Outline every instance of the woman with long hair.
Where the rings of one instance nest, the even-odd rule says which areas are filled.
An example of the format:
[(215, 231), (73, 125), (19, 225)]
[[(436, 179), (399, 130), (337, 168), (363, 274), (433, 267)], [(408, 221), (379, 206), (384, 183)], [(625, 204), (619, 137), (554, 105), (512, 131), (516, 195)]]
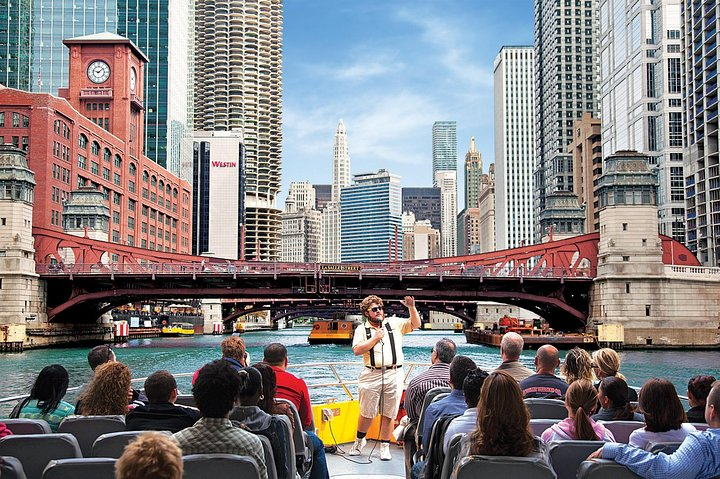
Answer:
[(593, 371), (591, 366), (592, 362), (592, 358), (587, 351), (578, 347), (573, 347), (567, 354), (564, 361), (561, 366), (561, 372), (565, 377), (566, 383), (571, 384), (580, 379), (584, 379), (592, 381), (594, 377)]
[(628, 399), (629, 389), (626, 382), (622, 379), (616, 376), (610, 376), (603, 379), (600, 383), (598, 389), (598, 398), (601, 408), (597, 413), (592, 416), (593, 420), (613, 421), (617, 420), (645, 422), (642, 415), (634, 411)]
[(294, 433), (295, 423), (295, 417), (292, 410), (293, 406), (287, 403), (276, 401), (277, 385), (277, 381), (275, 371), (267, 363), (255, 363), (252, 367), (258, 370), (262, 376), (263, 398), (257, 404), (259, 408), (268, 414), (281, 414), (286, 416), (290, 420), (291, 428), (291, 432)]
[(99, 365), (95, 370), (94, 375), (80, 397), (77, 403), (82, 403), (82, 408), (80, 414), (88, 416), (95, 415), (125, 415), (128, 411), (128, 398), (131, 387), (131, 377), (129, 368), (125, 364), (118, 362), (110, 362)]
[(52, 431), (56, 432), (60, 422), (66, 417), (75, 413), (75, 408), (70, 404), (62, 400), (66, 393), (69, 383), (69, 376), (67, 370), (59, 364), (53, 364), (42, 369), (37, 378), (31, 390), (30, 395), (18, 404), (9, 417), (16, 418), (43, 419), (48, 423)]
[[(620, 371), (620, 359), (618, 353), (614, 350), (610, 348), (603, 348), (593, 352), (592, 357), (592, 367), (596, 376), (600, 381), (605, 378), (614, 376), (624, 380), (627, 384), (627, 380), (625, 377)], [(629, 401), (638, 401), (638, 396), (634, 388), (629, 387), (628, 394)], [(599, 383), (595, 385), (597, 390)]]
[(645, 418), (646, 426), (632, 432), (629, 438), (629, 444), (643, 449), (650, 442), (682, 442), (689, 433), (696, 431), (695, 427), (687, 422), (686, 414), (675, 389), (672, 383), (665, 379), (652, 378), (645, 383), (640, 391), (639, 408)]
[(516, 380), (504, 371), (494, 371), (484, 380), (481, 390), (477, 410), (477, 429), (463, 437), (461, 448), (461, 455), (480, 455), (524, 457), (531, 456), (540, 458), (549, 465), (549, 455), (546, 446), (534, 437), (529, 427), (530, 416), (523, 399), (522, 392)]
[(565, 398), (565, 405), (568, 412), (568, 417), (545, 430), (541, 436), (543, 441), (547, 443), (556, 440), (585, 440), (613, 442), (615, 436), (601, 424), (595, 422), (591, 417), (597, 405), (597, 393), (593, 385), (590, 381), (583, 379), (574, 382), (569, 386)]

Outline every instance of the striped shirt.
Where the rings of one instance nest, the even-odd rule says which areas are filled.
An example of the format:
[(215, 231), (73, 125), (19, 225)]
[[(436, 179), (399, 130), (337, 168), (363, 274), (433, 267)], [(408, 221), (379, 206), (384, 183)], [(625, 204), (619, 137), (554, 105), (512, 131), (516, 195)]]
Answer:
[(58, 427), (64, 418), (75, 413), (75, 407), (64, 401), (60, 401), (56, 409), (52, 410), (45, 414), (42, 413), (42, 403), (38, 400), (31, 400), (23, 407), (17, 418), (36, 419), (46, 420), (52, 432), (57, 432)]
[(404, 406), (408, 417), (412, 420), (419, 419), (425, 395), (431, 389), (437, 387), (449, 387), (449, 371), (450, 365), (446, 363), (435, 363), (428, 369), (411, 380), (406, 390)]
[(182, 451), (183, 455), (221, 453), (248, 456), (254, 459), (257, 463), (261, 479), (268, 479), (267, 470), (264, 460), (263, 445), (256, 435), (233, 425), (228, 418), (201, 418), (192, 426), (176, 433), (172, 436), (178, 443)]

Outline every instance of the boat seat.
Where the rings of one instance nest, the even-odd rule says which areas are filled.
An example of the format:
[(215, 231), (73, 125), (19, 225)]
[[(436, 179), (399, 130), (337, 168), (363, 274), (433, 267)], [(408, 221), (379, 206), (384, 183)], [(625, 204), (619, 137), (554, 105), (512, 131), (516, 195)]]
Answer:
[(567, 418), (567, 410), (564, 401), (556, 399), (534, 398), (530, 398), (526, 399), (523, 399), (529, 411), (531, 419), (563, 419)]
[(124, 416), (116, 415), (109, 415), (107, 416), (74, 416), (66, 417), (60, 424), (58, 428), (58, 433), (70, 433), (76, 437), (80, 446), (82, 453), (82, 457), (91, 457), (93, 444), (97, 438), (106, 433), (125, 431), (126, 429)]
[(540, 437), (545, 430), (553, 425), (558, 423), (561, 419), (530, 419), (530, 428), (534, 436)]
[(83, 457), (77, 440), (72, 434), (54, 433), (52, 434), (12, 435), (0, 439), (0, 456), (12, 456), (18, 459), (22, 465), (25, 475), (29, 479), (41, 479), (44, 469), (50, 461), (55, 459), (76, 458)]
[(636, 479), (640, 477), (626, 467), (608, 459), (594, 459), (594, 460), (582, 462), (578, 470), (577, 479)]
[(450, 479), (454, 467), (457, 462), (461, 447), (461, 441), (465, 434), (460, 433), (453, 435), (448, 444), (448, 450), (443, 462), (441, 474), (441, 479)]
[(666, 454), (671, 454), (675, 452), (680, 446), (683, 442), (650, 442), (643, 448), (647, 451), (651, 452), (655, 454), (662, 452)]
[(7, 456), (0, 456), (0, 476), (4, 479), (26, 479), (26, 477), (22, 464), (19, 459), (15, 457)]
[(597, 421), (600, 423), (612, 432), (616, 442), (621, 443), (628, 444), (630, 434), (635, 430), (644, 427), (644, 423), (637, 421)]
[(581, 463), (587, 459), (590, 454), (601, 448), (604, 442), (598, 441), (574, 440), (567, 440), (565, 441), (554, 441), (549, 443), (548, 446), (552, 468), (555, 470), (558, 479), (575, 479)]
[(415, 435), (416, 447), (419, 448), (422, 443), (422, 431), (424, 423), (425, 412), (430, 404), (450, 394), (451, 390), (449, 387), (441, 386), (430, 389), (426, 394), (425, 394), (419, 416)]
[(283, 414), (273, 415), (273, 416), (279, 419), (285, 430), (285, 434), (286, 440), (283, 440), (281, 446), (284, 446), (285, 450), (286, 466), (288, 474), (287, 478), (283, 477), (280, 471), (277, 471), (278, 475), (278, 479), (295, 479), (297, 469), (296, 460), (296, 456), (292, 432), (292, 429), (289, 418)]
[(256, 462), (252, 457), (229, 454), (195, 454), (183, 456), (184, 470), (184, 479), (235, 479), (239, 478), (246, 479), (260, 479), (259, 470)]
[[(294, 422), (293, 435), (293, 440), (296, 459), (296, 470), (299, 475), (303, 477), (308, 474), (312, 465), (312, 458), (313, 454), (310, 440), (304, 433), (301, 420), (297, 409), (292, 401), (282, 398), (276, 398), (275, 401), (289, 404), (293, 413)], [(314, 427), (311, 423), (311, 428), (314, 429)]]
[[(103, 434), (96, 439), (93, 444), (91, 454), (92, 457), (114, 458), (118, 458), (123, 454), (125, 447), (139, 435), (146, 431), (120, 431)], [(163, 434), (171, 435), (170, 431), (156, 431)]]
[(182, 394), (184, 395), (178, 395), (175, 404), (179, 405), (192, 407), (196, 407), (195, 399), (192, 395), (188, 395)]
[(459, 463), (456, 475), (457, 479), (476, 479), (482, 477), (499, 477), (531, 479), (555, 479), (556, 476), (553, 470), (545, 464), (541, 459), (534, 457), (518, 457), (474, 455), (462, 458)]
[(53, 460), (49, 462), (42, 475), (42, 479), (64, 479), (85, 477), (95, 479), (115, 479), (115, 467), (116, 459), (110, 458), (73, 458), (65, 459)]
[(276, 468), (275, 466), (274, 455), (270, 441), (267, 437), (260, 435), (256, 436), (259, 438), (263, 446), (263, 453), (267, 471), (268, 479), (278, 479)]
[(2, 420), (9, 429), (16, 435), (41, 434), (50, 434), (52, 431), (49, 425), (45, 420), (40, 419), (16, 418), (14, 419), (4, 419)]

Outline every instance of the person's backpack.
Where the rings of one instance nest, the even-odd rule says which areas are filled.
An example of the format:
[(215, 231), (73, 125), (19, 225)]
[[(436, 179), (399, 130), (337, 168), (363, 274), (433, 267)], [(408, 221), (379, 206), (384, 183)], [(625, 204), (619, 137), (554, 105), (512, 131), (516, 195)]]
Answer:
[(461, 415), (443, 415), (437, 420), (433, 426), (430, 438), (428, 450), (425, 457), (426, 461), (425, 466), (421, 475), (421, 479), (439, 479), (441, 474), (445, 454), (443, 449), (443, 445), (445, 433), (451, 421)]

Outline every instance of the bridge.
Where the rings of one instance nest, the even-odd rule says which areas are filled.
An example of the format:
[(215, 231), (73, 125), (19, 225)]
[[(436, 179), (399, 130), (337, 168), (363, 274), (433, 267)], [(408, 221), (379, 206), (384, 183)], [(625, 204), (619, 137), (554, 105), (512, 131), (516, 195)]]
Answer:
[[(36, 273), (47, 285), (47, 316), (50, 323), (94, 323), (101, 314), (125, 303), (160, 298), (225, 298), (235, 300), (241, 307), (235, 316), (269, 308), (277, 312), (275, 318), (304, 314), (319, 310), (357, 309), (353, 304), (366, 295), (377, 294), (390, 303), (390, 314), (398, 305), (391, 303), (409, 293), (416, 297), (420, 309), (448, 312), (470, 325), (475, 319), (476, 302), (486, 300), (515, 305), (534, 312), (547, 319), (552, 327), (559, 330), (583, 329), (588, 319), (591, 287), (597, 273), (599, 234), (594, 233), (547, 243), (483, 254), (407, 262), (333, 264), (236, 261), (153, 251), (66, 234), (34, 227)], [(661, 237), (663, 262), (668, 265), (699, 266), (698, 262), (685, 246), (667, 237)]]

